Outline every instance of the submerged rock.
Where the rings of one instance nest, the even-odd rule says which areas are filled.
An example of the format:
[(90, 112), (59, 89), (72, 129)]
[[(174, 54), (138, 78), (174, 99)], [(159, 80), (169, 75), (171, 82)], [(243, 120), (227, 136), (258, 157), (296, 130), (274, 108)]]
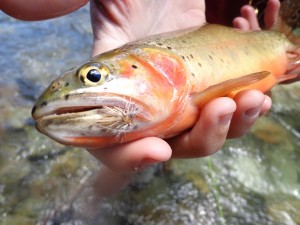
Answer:
[(260, 120), (254, 127), (252, 131), (252, 134), (259, 139), (264, 142), (270, 144), (286, 144), (286, 142), (288, 142), (289, 137), (288, 139), (289, 132), (282, 125), (277, 123), (271, 118), (267, 117)]
[(268, 204), (268, 209), (267, 209), (271, 219), (276, 222), (281, 224), (296, 225), (300, 224), (300, 212), (299, 214), (300, 206), (300, 200), (298, 200), (292, 199), (294, 200), (290, 200), (278, 201), (278, 200)]

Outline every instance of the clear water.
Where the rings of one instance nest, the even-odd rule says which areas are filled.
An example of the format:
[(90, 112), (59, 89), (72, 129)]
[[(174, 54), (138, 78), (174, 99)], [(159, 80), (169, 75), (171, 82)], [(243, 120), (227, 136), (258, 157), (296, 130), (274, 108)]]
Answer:
[(300, 224), (300, 84), (296, 84), (277, 87), (273, 92), (274, 105), (269, 117), (262, 118), (249, 135), (241, 139), (228, 141), (221, 151), (211, 157), (189, 160), (174, 160), (163, 166), (154, 167), (137, 176), (135, 181), (116, 197), (102, 200), (93, 205), (92, 215), (88, 199), (92, 198), (89, 186), (91, 179), (101, 165), (82, 149), (73, 149), (57, 145), (36, 131), (30, 115), (31, 108), (35, 100), (42, 91), (56, 76), (88, 58), (90, 53), (92, 37), (87, 7), (67, 16), (43, 22), (20, 22), (0, 13), (0, 171), (0, 225), (17, 224), (109, 224), (121, 225), (128, 224), (158, 225), (213, 224), (248, 225), (252, 224), (275, 225), (289, 225)]

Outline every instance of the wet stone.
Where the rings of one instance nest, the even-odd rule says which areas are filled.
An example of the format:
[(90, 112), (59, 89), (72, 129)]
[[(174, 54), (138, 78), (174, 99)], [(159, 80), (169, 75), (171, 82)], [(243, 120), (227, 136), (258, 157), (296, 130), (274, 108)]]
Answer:
[(262, 118), (255, 126), (252, 131), (252, 134), (259, 139), (269, 144), (285, 144), (288, 139), (289, 132), (281, 125), (275, 122), (270, 118)]
[(299, 212), (300, 206), (300, 201), (298, 200), (287, 200), (283, 201), (276, 201), (271, 203), (267, 205), (267, 209), (271, 219), (274, 221), (278, 221), (279, 223), (286, 224), (300, 224), (300, 216)]

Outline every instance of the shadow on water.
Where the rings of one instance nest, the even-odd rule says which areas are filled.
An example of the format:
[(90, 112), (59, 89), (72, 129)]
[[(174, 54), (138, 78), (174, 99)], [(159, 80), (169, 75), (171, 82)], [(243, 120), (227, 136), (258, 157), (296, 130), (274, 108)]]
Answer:
[(40, 93), (57, 75), (89, 57), (91, 42), (91, 29), (89, 23), (88, 8), (83, 8), (75, 13), (58, 19), (41, 22), (19, 22), (0, 13), (0, 68), (0, 146), (0, 224), (117, 224), (169, 225), (202, 224), (244, 224), (285, 225), (300, 224), (300, 157), (300, 85), (296, 84), (277, 87), (273, 93), (274, 105), (270, 116), (261, 119), (250, 134), (241, 139), (228, 141), (221, 151), (211, 157), (191, 160), (174, 160), (166, 164), (164, 168), (154, 167), (138, 175), (136, 181), (114, 198), (104, 199), (93, 207), (94, 215), (90, 216), (87, 200), (92, 197), (88, 184), (92, 175), (99, 167), (98, 163), (87, 153), (81, 149), (72, 149), (55, 144), (35, 130), (30, 114), (33, 103)]

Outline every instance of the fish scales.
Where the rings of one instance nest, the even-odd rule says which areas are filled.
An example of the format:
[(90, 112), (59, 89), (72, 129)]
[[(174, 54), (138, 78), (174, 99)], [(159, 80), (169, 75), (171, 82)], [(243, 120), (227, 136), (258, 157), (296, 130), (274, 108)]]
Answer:
[[(195, 82), (200, 81), (202, 83), (211, 85), (239, 76), (241, 76), (266, 69), (256, 66), (267, 60), (267, 64), (272, 60), (283, 60), (277, 56), (285, 54), (286, 50), (294, 48), (293, 44), (288, 41), (283, 34), (271, 31), (248, 32), (246, 33), (223, 26), (210, 24), (199, 29), (184, 31), (181, 33), (171, 33), (167, 34), (163, 37), (159, 36), (151, 38), (150, 40), (137, 42), (141, 45), (148, 45), (162, 47), (166, 49), (170, 48), (174, 53), (182, 57), (189, 69), (189, 71), (195, 75)], [(284, 71), (272, 71), (272, 74), (281, 75)], [(217, 64), (218, 69), (215, 68)], [(283, 63), (279, 62), (279, 65)]]

